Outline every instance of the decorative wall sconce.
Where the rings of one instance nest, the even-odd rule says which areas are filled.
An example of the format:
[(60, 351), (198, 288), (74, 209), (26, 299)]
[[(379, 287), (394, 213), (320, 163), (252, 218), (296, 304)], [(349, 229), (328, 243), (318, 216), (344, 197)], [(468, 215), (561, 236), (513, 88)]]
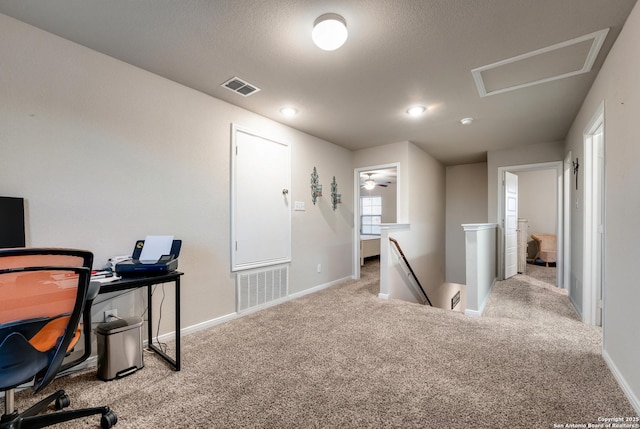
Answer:
[(315, 206), (317, 199), (317, 198), (322, 196), (322, 185), (317, 181), (319, 181), (319, 177), (316, 170), (316, 169), (315, 165), (311, 174), (311, 193), (312, 201)]
[(579, 160), (577, 157), (576, 160), (572, 162), (573, 166), (573, 172), (575, 176), (576, 190), (578, 190), (578, 178), (579, 164)]
[(333, 178), (331, 185), (331, 195), (332, 205), (334, 212), (336, 209), (338, 204), (341, 204), (341, 194), (337, 194), (337, 183), (334, 175)]

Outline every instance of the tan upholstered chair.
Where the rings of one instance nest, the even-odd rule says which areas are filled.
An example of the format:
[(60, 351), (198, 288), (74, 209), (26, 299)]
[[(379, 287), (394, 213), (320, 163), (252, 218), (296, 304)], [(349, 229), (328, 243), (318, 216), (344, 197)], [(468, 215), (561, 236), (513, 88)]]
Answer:
[(546, 266), (548, 267), (550, 263), (555, 263), (557, 260), (557, 253), (556, 235), (554, 234), (535, 233), (530, 235), (536, 242), (538, 247), (538, 251), (534, 259), (536, 260), (539, 259), (545, 262)]

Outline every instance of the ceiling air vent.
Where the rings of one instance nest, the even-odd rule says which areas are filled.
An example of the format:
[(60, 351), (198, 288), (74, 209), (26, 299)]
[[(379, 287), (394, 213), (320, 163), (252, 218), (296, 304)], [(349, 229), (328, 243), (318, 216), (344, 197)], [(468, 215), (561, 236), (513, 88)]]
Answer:
[(233, 77), (221, 85), (226, 88), (241, 95), (246, 97), (256, 92), (260, 91), (260, 89), (254, 85), (250, 84), (247, 82), (237, 77)]

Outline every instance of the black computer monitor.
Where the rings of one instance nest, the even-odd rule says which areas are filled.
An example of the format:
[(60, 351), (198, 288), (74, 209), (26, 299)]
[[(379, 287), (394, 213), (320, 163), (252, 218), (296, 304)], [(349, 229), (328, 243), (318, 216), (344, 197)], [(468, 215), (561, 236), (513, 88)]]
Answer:
[(24, 209), (24, 198), (0, 197), (0, 248), (25, 247), (25, 232)]

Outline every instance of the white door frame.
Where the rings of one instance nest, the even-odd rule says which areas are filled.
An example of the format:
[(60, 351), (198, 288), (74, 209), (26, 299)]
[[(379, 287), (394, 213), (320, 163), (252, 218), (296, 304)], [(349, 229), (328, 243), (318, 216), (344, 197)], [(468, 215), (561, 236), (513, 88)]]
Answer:
[[(598, 107), (594, 115), (585, 129), (583, 137), (584, 145), (583, 177), (584, 187), (583, 260), (583, 277), (582, 281), (583, 287), (582, 294), (583, 298), (582, 307), (583, 322), (592, 325), (597, 324), (597, 307), (602, 304), (597, 294), (596, 281), (596, 276), (600, 267), (600, 274), (604, 279), (605, 259), (604, 247), (599, 259), (596, 246), (598, 230), (594, 223), (597, 218), (597, 211), (603, 209), (605, 196), (603, 190), (601, 204), (595, 204), (598, 180), (604, 180), (605, 175), (603, 170), (598, 178), (598, 170), (594, 171), (594, 162), (598, 161), (593, 137), (601, 132), (604, 146), (604, 128), (605, 124), (604, 111), (604, 100)], [(605, 291), (605, 286), (603, 280), (601, 293), (604, 301)], [(603, 244), (605, 237), (605, 230), (601, 231)], [(603, 305), (602, 320), (604, 326), (604, 307)], [(601, 224), (605, 225), (604, 214)]]
[(564, 272), (564, 287), (570, 296), (571, 292), (571, 209), (571, 194), (573, 163), (572, 152), (569, 151), (564, 161), (564, 174), (563, 178), (564, 184), (563, 212), (564, 234), (564, 247), (563, 251), (564, 257), (564, 264), (563, 268)]
[(396, 186), (396, 219), (399, 220), (399, 211), (401, 194), (400, 191), (401, 178), (399, 162), (392, 163), (354, 168), (354, 202), (353, 206), (354, 218), (353, 227), (354, 234), (353, 245), (353, 279), (360, 279), (360, 194), (360, 173), (366, 171), (383, 169), (396, 168), (397, 179)]
[(557, 195), (556, 212), (557, 260), (556, 264), (557, 270), (556, 283), (558, 287), (564, 287), (564, 275), (563, 271), (564, 257), (563, 253), (564, 245), (563, 209), (563, 161), (555, 161), (541, 163), (498, 167), (498, 190), (497, 194), (499, 235), (498, 240), (498, 273), (500, 281), (504, 279), (505, 265), (504, 257), (505, 243), (504, 218), (502, 219), (504, 213), (503, 202), (505, 198), (504, 183), (505, 172), (531, 171), (542, 170), (555, 170), (557, 177)]

